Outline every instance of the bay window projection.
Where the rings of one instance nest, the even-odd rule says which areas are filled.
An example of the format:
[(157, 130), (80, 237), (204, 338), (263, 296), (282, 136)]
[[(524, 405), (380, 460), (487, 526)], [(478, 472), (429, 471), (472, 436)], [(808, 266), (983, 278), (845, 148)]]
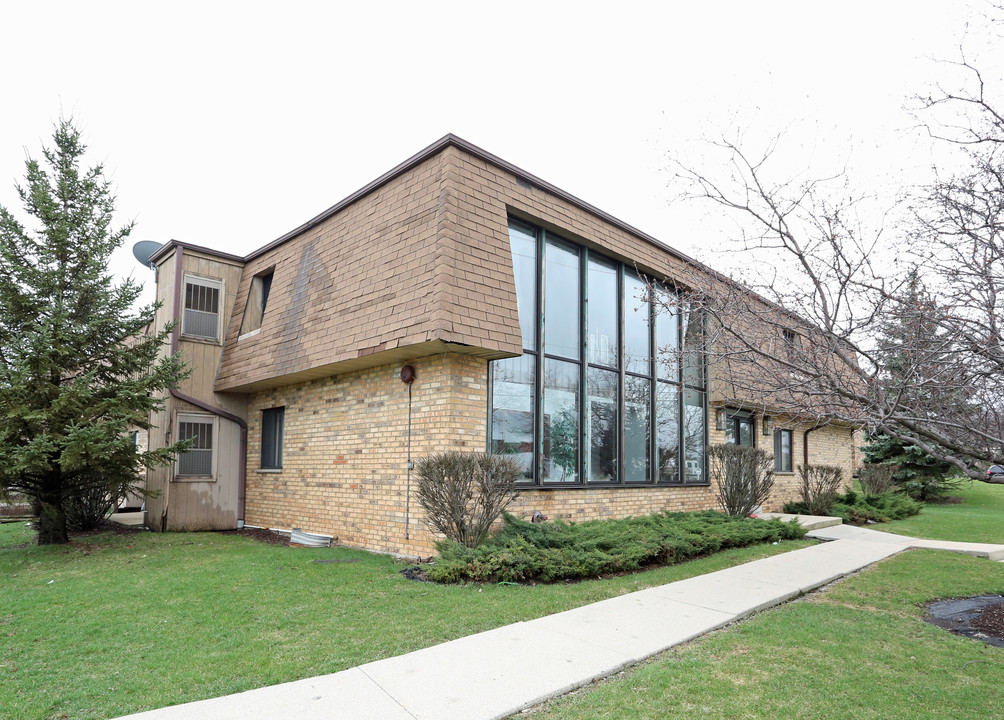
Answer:
[(703, 339), (702, 318), (671, 294), (660, 293), (659, 303), (651, 298), (645, 281), (633, 269), (536, 227), (514, 220), (508, 225), (524, 355), (491, 363), (490, 451), (515, 456), (523, 463), (525, 482), (558, 487), (587, 484), (624, 485), (705, 483), (706, 403), (705, 370), (698, 345)]

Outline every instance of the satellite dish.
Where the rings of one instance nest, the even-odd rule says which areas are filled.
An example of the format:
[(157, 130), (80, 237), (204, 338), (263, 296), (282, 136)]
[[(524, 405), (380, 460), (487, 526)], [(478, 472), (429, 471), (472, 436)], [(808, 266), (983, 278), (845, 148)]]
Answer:
[(133, 247), (133, 254), (139, 263), (154, 270), (154, 266), (149, 259), (154, 253), (162, 247), (162, 244), (152, 241), (139, 241)]

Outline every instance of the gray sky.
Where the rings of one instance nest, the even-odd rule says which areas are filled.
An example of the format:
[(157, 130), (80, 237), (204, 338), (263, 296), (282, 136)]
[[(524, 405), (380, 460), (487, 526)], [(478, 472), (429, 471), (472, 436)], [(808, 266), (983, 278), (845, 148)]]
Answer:
[[(90, 148), (89, 162), (102, 161), (117, 190), (119, 218), (138, 222), (131, 241), (177, 239), (240, 254), (269, 243), (450, 131), (698, 258), (714, 263), (715, 232), (693, 207), (671, 202), (667, 154), (701, 158), (697, 137), (739, 125), (754, 139), (785, 130), (786, 171), (826, 173), (851, 163), (866, 186), (885, 187), (921, 175), (932, 159), (902, 106), (942, 71), (933, 59), (957, 59), (959, 44), (986, 51), (983, 0), (714, 3), (547, 3), (257, 3), (22, 2), (5, 7), (0, 32), (4, 109), (0, 119), (0, 204), (19, 210), (12, 184), (22, 178), (25, 152), (38, 156), (60, 112), (75, 117)], [(153, 282), (126, 247), (114, 258), (114, 269)]]

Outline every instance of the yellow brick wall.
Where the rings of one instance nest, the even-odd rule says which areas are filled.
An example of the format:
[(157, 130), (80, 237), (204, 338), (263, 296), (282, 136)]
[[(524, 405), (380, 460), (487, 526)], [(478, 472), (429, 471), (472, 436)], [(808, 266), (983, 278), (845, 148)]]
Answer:
[[(435, 538), (426, 528), (416, 492), (416, 476), (412, 475), (409, 538), (405, 539), (407, 468), (408, 387), (399, 379), (401, 364), (393, 364), (261, 392), (250, 396), (246, 522), (252, 525), (284, 529), (295, 527), (336, 537), (339, 543), (382, 551), (431, 555)], [(416, 461), (428, 453), (448, 450), (481, 451), (486, 448), (487, 404), (487, 361), (458, 354), (447, 354), (413, 360), (417, 378), (412, 388), (412, 458)], [(582, 520), (643, 515), (661, 511), (685, 511), (715, 508), (714, 486), (687, 487), (548, 489), (523, 490), (510, 511), (521, 517), (538, 509), (553, 519)], [(285, 406), (283, 469), (275, 473), (260, 470), (262, 409)], [(849, 430), (827, 427), (810, 434), (810, 461), (850, 465)], [(778, 476), (778, 491), (767, 510), (778, 509), (798, 491), (794, 475)], [(795, 464), (801, 461), (801, 432), (795, 432)], [(724, 434), (714, 431), (712, 419), (711, 442), (724, 442)]]
[[(861, 433), (855, 433), (849, 428), (838, 426), (825, 426), (808, 433), (809, 463), (841, 466), (845, 489), (851, 488), (852, 476), (860, 462), (860, 453), (857, 449)], [(764, 505), (764, 510), (770, 512), (780, 512), (785, 503), (800, 499), (800, 481), (797, 468), (804, 463), (804, 452), (805, 432), (810, 426), (789, 422), (782, 418), (772, 418), (772, 428), (792, 429), (792, 473), (775, 473), (775, 481), (770, 500)], [(766, 436), (762, 435), (762, 417), (757, 416), (756, 422), (755, 446), (773, 454), (773, 432)], [(727, 440), (725, 431), (715, 429), (715, 408), (711, 407), (709, 414), (709, 435), (711, 444), (723, 444)]]

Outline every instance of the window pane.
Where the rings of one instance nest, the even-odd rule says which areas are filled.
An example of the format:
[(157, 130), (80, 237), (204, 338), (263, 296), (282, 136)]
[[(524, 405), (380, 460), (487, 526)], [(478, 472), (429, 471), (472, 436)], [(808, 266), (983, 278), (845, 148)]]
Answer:
[(682, 316), (684, 328), (683, 373), (685, 383), (692, 386), (704, 388), (704, 383), (703, 324), (703, 314), (685, 309)]
[(775, 470), (779, 472), (792, 472), (792, 454), (791, 447), (792, 435), (790, 430), (775, 430), (774, 437)]
[(645, 299), (647, 295), (646, 285), (637, 277), (627, 273), (624, 277), (624, 298), (623, 302), (624, 324), (624, 366), (627, 371), (647, 375), (651, 375), (650, 360), (650, 333), (649, 329), (650, 305)]
[(579, 424), (579, 367), (575, 364), (545, 358), (544, 365), (543, 437), (542, 479), (552, 482), (572, 482), (577, 481)]
[(684, 392), (684, 438), (685, 482), (704, 482), (705, 429), (704, 394), (705, 393), (687, 388)]
[(661, 301), (658, 305), (655, 319), (656, 329), (657, 361), (657, 376), (661, 379), (679, 382), (679, 338), (678, 334), (679, 322), (678, 308), (670, 302), (673, 298), (672, 294), (664, 291), (660, 295)]
[(532, 478), (534, 452), (533, 411), (535, 356), (525, 355), (520, 357), (494, 361), (492, 365), (492, 381), (491, 448), (493, 453), (514, 456), (524, 465), (524, 478)]
[(544, 274), (546, 279), (545, 292), (544, 331), (545, 353), (573, 359), (580, 359), (579, 324), (580, 300), (579, 283), (580, 277), (578, 252), (576, 247), (562, 241), (548, 238), (546, 246)]
[(656, 417), (657, 447), (659, 466), (659, 481), (664, 482), (680, 482), (679, 461), (680, 442), (679, 393), (677, 386), (664, 382), (658, 382), (656, 386)]
[(179, 425), (178, 440), (192, 440), (192, 445), (190, 449), (178, 455), (177, 476), (212, 476), (212, 455), (213, 439), (212, 434), (213, 426), (211, 422), (197, 422), (181, 421)]
[(587, 431), (588, 439), (586, 447), (589, 454), (588, 479), (592, 482), (606, 482), (615, 481), (617, 476), (618, 385), (619, 378), (618, 373), (591, 367), (588, 370), (588, 388), (586, 420), (588, 424)]
[(282, 467), (282, 450), (284, 415), (284, 408), (273, 408), (262, 411), (262, 444), (261, 467), (265, 468), (278, 469)]
[(589, 362), (614, 367), (618, 367), (618, 300), (617, 285), (618, 269), (616, 265), (590, 258), (588, 265), (588, 338)]
[(625, 482), (650, 482), (650, 381), (644, 378), (628, 376), (625, 379), (625, 438), (624, 442), (625, 468)]
[(185, 282), (185, 304), (183, 312), (182, 332), (188, 335), (208, 339), (216, 340), (218, 336), (218, 316), (219, 294), (219, 286), (194, 282)]
[(536, 284), (537, 280), (536, 263), (536, 239), (532, 231), (515, 224), (509, 224), (509, 233), (520, 328), (524, 349), (536, 350)]
[(739, 442), (740, 446), (751, 447), (754, 445), (754, 441), (753, 422), (752, 418), (742, 418), (738, 420)]

